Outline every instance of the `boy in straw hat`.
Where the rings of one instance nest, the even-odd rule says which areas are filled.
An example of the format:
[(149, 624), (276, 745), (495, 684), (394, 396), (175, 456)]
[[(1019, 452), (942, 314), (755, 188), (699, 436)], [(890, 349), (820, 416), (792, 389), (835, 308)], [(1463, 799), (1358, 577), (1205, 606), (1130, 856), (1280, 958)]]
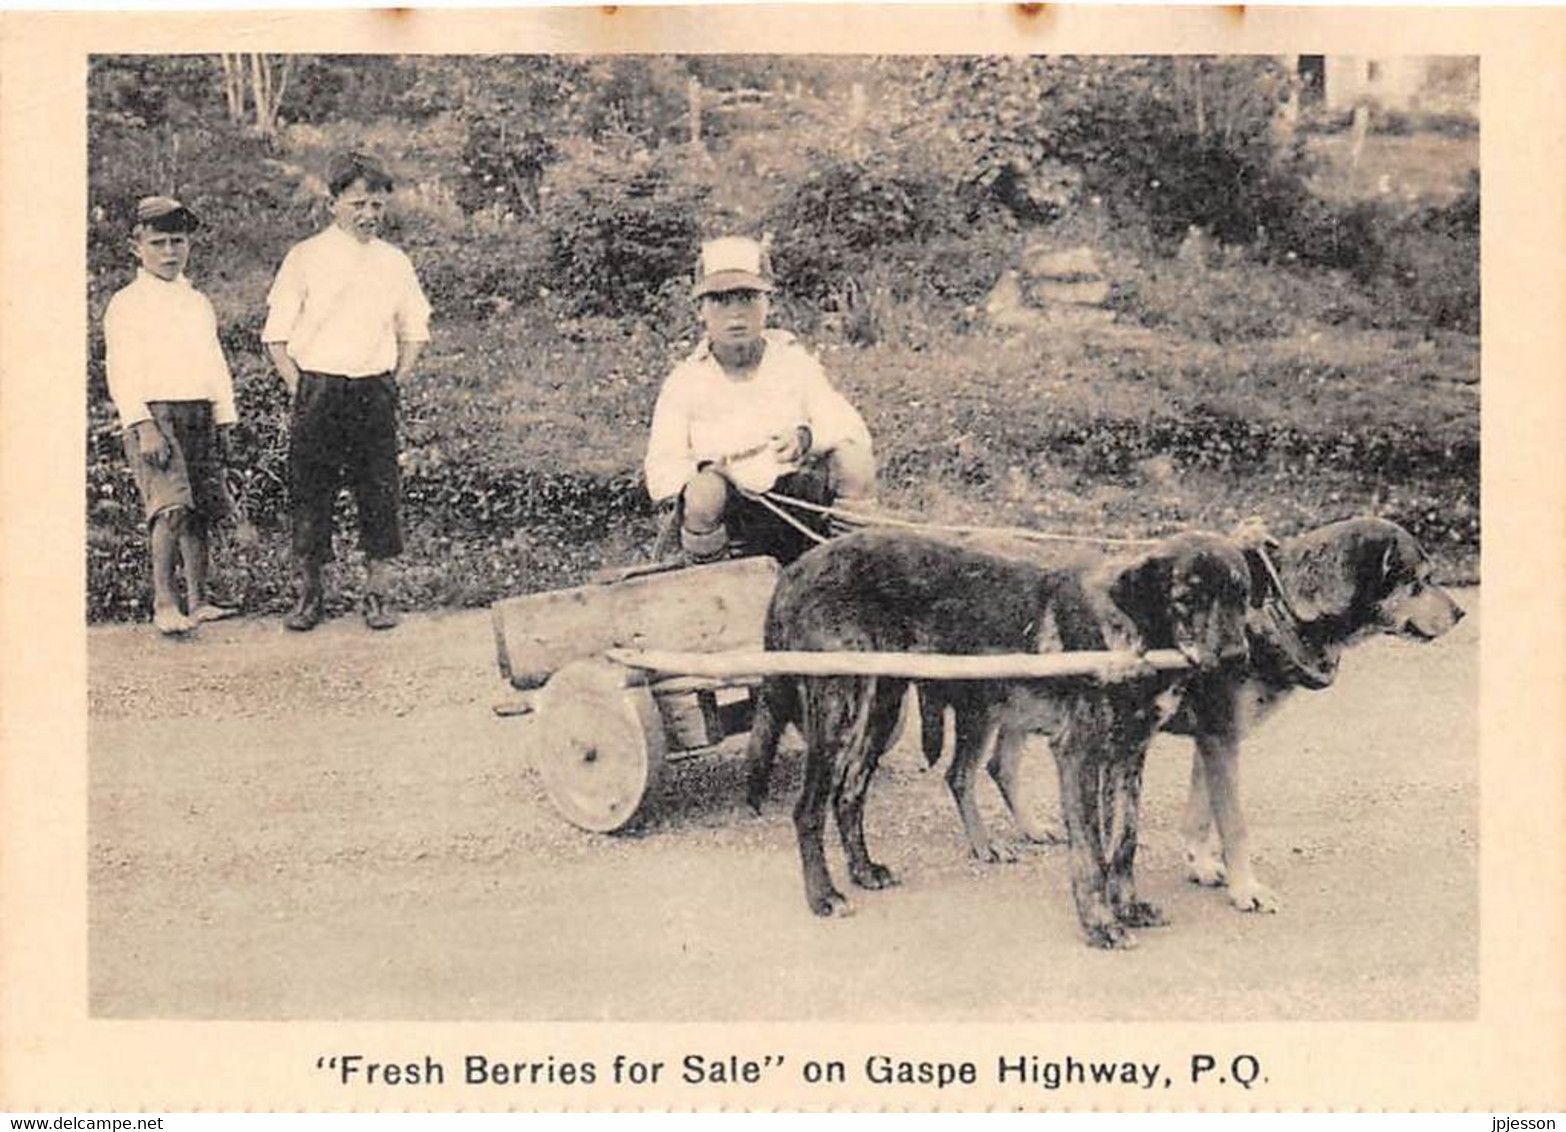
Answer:
[[(237, 418), (232, 378), (218, 339), (216, 317), (210, 301), (185, 278), (192, 236), (201, 223), (192, 211), (170, 196), (148, 196), (137, 203), (129, 242), (139, 266), (135, 280), (112, 296), (104, 317), (108, 390), (123, 427), (126, 452), (150, 528), (154, 625), (164, 635), (184, 635), (203, 623), (231, 616), (238, 610), (215, 601), (208, 586), (208, 538), (212, 526), (234, 514), (223, 480), (222, 437)], [(176, 579), (176, 566), (183, 565), (186, 599), (182, 610)]]
[(860, 414), (832, 385), (818, 361), (789, 332), (766, 328), (770, 296), (775, 290), (767, 248), (753, 239), (726, 236), (703, 244), (694, 290), (706, 336), (666, 379), (655, 406), (644, 468), (649, 493), (655, 502), (675, 504), (682, 550), (697, 563), (725, 557), (733, 543), (787, 561), (808, 549), (809, 541), (752, 499), (755, 494), (772, 489), (783, 495), (837, 505), (850, 511), (868, 507), (876, 485), (871, 437)]

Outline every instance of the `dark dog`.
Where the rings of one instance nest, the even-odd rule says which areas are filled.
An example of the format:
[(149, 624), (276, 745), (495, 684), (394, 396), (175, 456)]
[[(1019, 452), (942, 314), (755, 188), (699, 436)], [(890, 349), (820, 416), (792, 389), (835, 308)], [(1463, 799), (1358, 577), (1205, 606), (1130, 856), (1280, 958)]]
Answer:
[[(1182, 535), (1131, 561), (1054, 569), (924, 536), (868, 531), (816, 548), (784, 571), (769, 609), (764, 642), (769, 650), (918, 652), (962, 655), (1090, 650), (1178, 649), (1192, 660), (1197, 677), (1245, 662), (1246, 561), (1229, 542), (1211, 535)], [(1128, 927), (1162, 924), (1159, 910), (1136, 898), (1133, 871), (1141, 771), (1148, 741), (1193, 675), (1157, 671), (1131, 658), (1117, 680), (925, 681), (956, 714), (957, 745), (947, 778), (971, 846), (982, 856), (996, 854), (975, 806), (971, 781), (992, 732), (1049, 734), (1059, 769), (1063, 814), (1071, 845), (1072, 891), (1088, 941), (1102, 947), (1130, 946)], [(807, 748), (804, 782), (794, 815), (808, 905), (819, 916), (848, 911), (825, 866), (823, 840), (827, 801), (831, 801), (853, 882), (874, 890), (894, 883), (890, 871), (870, 858), (863, 835), (863, 811), (871, 777), (897, 729), (907, 679), (880, 677), (772, 677), (759, 695), (748, 760), (751, 804), (760, 807), (781, 729), (792, 722), (801, 728)]]
[[(1206, 688), (1166, 722), (1163, 729), (1195, 738), (1190, 794), (1181, 830), (1191, 879), (1206, 886), (1227, 883), (1230, 901), (1242, 911), (1276, 911), (1280, 901), (1254, 877), (1246, 827), (1239, 803), (1236, 769), (1241, 736), (1261, 721), (1294, 690), (1330, 685), (1343, 648), (1369, 634), (1386, 633), (1427, 641), (1442, 635), (1462, 618), (1463, 612), (1445, 591), (1431, 582), (1431, 563), (1412, 535), (1390, 521), (1366, 517), (1335, 522), (1278, 544), (1271, 557), (1297, 620), (1255, 601), (1247, 625), (1251, 659), (1247, 668)], [(1019, 768), (1026, 735), (1001, 732), (988, 765), (1019, 828), (1031, 841), (1059, 841), (1061, 836), (1038, 819)], [(938, 696), (921, 689), (922, 746), (932, 766), (942, 756), (943, 705)], [(1034, 549), (1031, 556), (1039, 560), (1046, 552)]]

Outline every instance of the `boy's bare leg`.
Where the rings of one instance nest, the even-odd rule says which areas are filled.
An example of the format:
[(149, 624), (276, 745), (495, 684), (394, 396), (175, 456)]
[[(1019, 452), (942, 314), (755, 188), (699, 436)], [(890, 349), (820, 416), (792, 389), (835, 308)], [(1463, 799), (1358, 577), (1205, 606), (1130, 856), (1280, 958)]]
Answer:
[(205, 602), (206, 598), (206, 580), (208, 569), (207, 547), (204, 528), (195, 516), (187, 515), (179, 533), (179, 549), (185, 576), (186, 607), (192, 617)]
[(179, 538), (180, 553), (184, 568), (189, 615), (198, 623), (220, 620), (231, 616), (238, 612), (235, 608), (214, 602), (207, 586), (210, 564), (208, 529), (204, 520), (192, 515), (187, 517)]
[(364, 615), (366, 623), (372, 629), (382, 630), (396, 627), (400, 622), (400, 617), (387, 604), (390, 579), (390, 560), (367, 558)]
[[(828, 457), (828, 473), (834, 496), (834, 505), (838, 510), (860, 517), (872, 515), (877, 511), (875, 469), (873, 456), (869, 449), (849, 441), (832, 450)], [(833, 533), (839, 534), (853, 531), (861, 520), (845, 520), (834, 518), (831, 525)]]
[(153, 591), (153, 620), (157, 629), (168, 636), (191, 632), (197, 623), (182, 612), (179, 603), (175, 577), (176, 557), (180, 554), (186, 510), (177, 507), (165, 510), (152, 518), (150, 536)]

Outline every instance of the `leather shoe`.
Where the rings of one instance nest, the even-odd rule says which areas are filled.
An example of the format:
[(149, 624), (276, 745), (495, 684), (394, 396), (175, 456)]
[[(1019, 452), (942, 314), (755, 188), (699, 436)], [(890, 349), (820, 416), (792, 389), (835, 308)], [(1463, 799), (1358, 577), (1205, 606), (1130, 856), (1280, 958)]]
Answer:
[(386, 605), (382, 595), (375, 593), (369, 593), (364, 596), (362, 603), (362, 611), (366, 625), (373, 630), (388, 630), (400, 625), (400, 617)]
[(316, 627), (323, 618), (323, 598), (319, 592), (303, 594), (292, 611), (285, 616), (283, 624), (287, 629), (295, 631), (309, 631)]

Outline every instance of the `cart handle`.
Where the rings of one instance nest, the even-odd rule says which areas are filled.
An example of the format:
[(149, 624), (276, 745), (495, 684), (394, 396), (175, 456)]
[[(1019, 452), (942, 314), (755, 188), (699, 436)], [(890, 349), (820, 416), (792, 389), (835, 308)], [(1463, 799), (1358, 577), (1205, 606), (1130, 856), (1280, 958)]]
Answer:
[(960, 655), (887, 652), (820, 651), (769, 651), (685, 652), (615, 648), (605, 651), (606, 658), (632, 668), (702, 677), (726, 678), (781, 675), (812, 676), (882, 676), (920, 680), (1012, 680), (1087, 677), (1111, 680), (1145, 673), (1148, 666), (1160, 672), (1182, 671), (1192, 667), (1190, 660), (1177, 650), (1154, 650), (1140, 656), (1126, 651), (1085, 651), (1044, 654), (1006, 654)]

